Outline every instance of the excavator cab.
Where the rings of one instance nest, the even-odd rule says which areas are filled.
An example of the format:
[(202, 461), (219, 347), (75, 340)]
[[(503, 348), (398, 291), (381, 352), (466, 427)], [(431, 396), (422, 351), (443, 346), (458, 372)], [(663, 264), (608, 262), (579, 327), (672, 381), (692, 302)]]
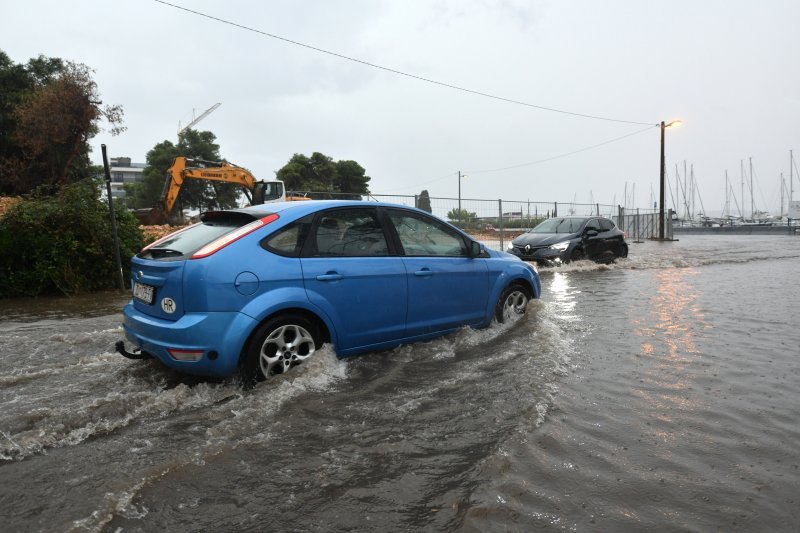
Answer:
[(278, 201), (284, 198), (284, 184), (280, 181), (272, 181), (268, 182), (264, 181), (260, 181), (255, 183), (252, 191), (253, 195), (252, 202), (255, 205)]

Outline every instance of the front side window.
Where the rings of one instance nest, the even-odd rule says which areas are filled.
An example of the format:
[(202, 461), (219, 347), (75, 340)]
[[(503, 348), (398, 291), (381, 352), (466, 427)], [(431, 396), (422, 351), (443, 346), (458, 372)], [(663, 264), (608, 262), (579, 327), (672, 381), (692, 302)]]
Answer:
[(603, 218), (604, 219), (600, 219), (600, 226), (603, 232), (604, 231), (609, 231), (613, 229), (614, 228), (614, 224), (611, 220)]
[(338, 209), (324, 212), (320, 214), (312, 240), (313, 245), (310, 256), (323, 257), (341, 256), (346, 257), (369, 256), (388, 256), (389, 252), (387, 241), (374, 209)]
[(463, 238), (444, 224), (433, 219), (415, 214), (393, 210), (389, 212), (390, 219), (396, 230), (406, 256), (467, 256), (467, 249)]
[(583, 231), (594, 230), (600, 232), (601, 230), (600, 224), (598, 220), (596, 219), (591, 219), (586, 225), (585, 230)]

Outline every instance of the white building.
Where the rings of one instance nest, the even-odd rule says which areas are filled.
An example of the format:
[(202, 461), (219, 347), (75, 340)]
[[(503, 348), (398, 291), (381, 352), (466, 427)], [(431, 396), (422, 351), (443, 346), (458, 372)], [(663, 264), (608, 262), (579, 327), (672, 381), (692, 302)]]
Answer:
[(124, 198), (126, 195), (123, 185), (143, 181), (143, 172), (146, 164), (142, 163), (132, 163), (130, 157), (117, 157), (110, 159), (110, 168), (112, 197), (117, 198)]

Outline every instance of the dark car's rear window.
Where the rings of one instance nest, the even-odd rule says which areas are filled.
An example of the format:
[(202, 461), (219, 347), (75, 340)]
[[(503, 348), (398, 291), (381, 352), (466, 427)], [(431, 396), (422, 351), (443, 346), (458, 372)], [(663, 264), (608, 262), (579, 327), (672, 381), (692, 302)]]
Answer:
[(247, 213), (235, 212), (214, 212), (204, 214), (202, 222), (171, 235), (156, 245), (139, 252), (138, 257), (152, 259), (183, 259), (220, 237), (245, 225), (257, 219)]

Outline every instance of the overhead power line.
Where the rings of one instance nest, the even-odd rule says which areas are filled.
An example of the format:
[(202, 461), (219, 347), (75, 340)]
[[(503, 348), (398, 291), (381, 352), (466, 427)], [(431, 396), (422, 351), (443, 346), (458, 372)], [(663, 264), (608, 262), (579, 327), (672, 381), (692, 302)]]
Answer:
[(525, 102), (459, 86), (387, 67), (307, 44), (211, 15), (162, 0), (153, 0), (158, 3), (228, 25), (318, 52), (356, 63), (420, 81), (452, 89), (471, 94), (505, 102), (551, 112), (603, 121), (651, 126), (656, 123), (626, 120), (603, 116), (574, 112)]
[(660, 125), (650, 125), (647, 127), (619, 137), (588, 146), (580, 149), (539, 160), (515, 165), (491, 169), (481, 170), (466, 170), (467, 173), (474, 174), (496, 172), (515, 169), (538, 164), (573, 155), (615, 142), (647, 131)]
[[(465, 173), (470, 174), (475, 174), (497, 172), (521, 168), (538, 164), (573, 155), (606, 145), (650, 130), (655, 127), (659, 127), (659, 125), (652, 125), (628, 134), (598, 143), (579, 149), (569, 152), (531, 162), (498, 168), (482, 170), (466, 170)], [(454, 171), (437, 178), (411, 185), (400, 187), (401, 190), (414, 188), (446, 179), (456, 175)]]

